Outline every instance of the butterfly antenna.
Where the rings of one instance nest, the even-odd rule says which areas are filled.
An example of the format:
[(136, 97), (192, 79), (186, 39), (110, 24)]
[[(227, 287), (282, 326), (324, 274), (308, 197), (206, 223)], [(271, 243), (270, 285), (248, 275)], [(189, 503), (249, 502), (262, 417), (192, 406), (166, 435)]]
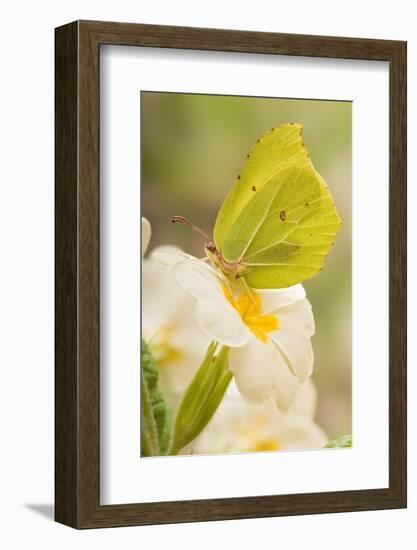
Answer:
[(175, 216), (171, 219), (171, 223), (178, 223), (176, 222), (182, 223), (191, 227), (194, 231), (198, 233), (204, 237), (209, 241), (207, 242), (212, 242), (212, 240), (206, 233), (196, 226), (191, 222), (185, 218), (181, 216)]

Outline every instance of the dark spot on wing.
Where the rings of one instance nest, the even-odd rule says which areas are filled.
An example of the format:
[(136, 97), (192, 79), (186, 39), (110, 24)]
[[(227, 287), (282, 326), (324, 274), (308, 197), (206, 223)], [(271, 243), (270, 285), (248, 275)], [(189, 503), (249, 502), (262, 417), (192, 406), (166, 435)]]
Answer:
[(285, 221), (286, 219), (286, 213), (283, 209), (281, 212), (280, 210), (279, 217), (281, 221)]
[(253, 190), (251, 191), (256, 192), (256, 188), (253, 184), (252, 189)]
[(237, 177), (237, 180), (240, 180), (240, 176), (241, 178), (240, 173)]

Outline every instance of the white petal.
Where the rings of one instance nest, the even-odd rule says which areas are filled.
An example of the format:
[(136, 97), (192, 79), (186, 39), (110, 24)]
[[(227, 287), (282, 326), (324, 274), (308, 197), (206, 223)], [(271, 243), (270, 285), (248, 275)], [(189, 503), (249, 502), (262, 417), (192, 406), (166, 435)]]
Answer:
[(226, 299), (221, 288), (222, 281), (212, 268), (201, 261), (196, 259), (187, 259), (176, 264), (173, 269), (174, 278), (181, 287), (185, 289), (197, 300), (196, 313), (197, 320), (202, 328), (210, 337), (224, 345), (232, 347), (240, 347), (248, 341), (250, 334), (249, 330), (236, 310)]
[(282, 415), (277, 409), (276, 405), (271, 398), (265, 406), (265, 411), (267, 411), (270, 416), (274, 416), (278, 418), (279, 422), (284, 422), (291, 416), (304, 416), (311, 419), (315, 416), (317, 401), (317, 391), (311, 377), (305, 383), (301, 384), (298, 390), (294, 401), (287, 414)]
[(147, 258), (142, 260), (142, 333), (145, 339), (149, 340), (154, 336), (156, 332), (168, 327), (173, 327), (179, 324), (184, 324), (184, 320), (188, 315), (193, 319), (194, 303), (193, 298), (176, 283), (170, 273), (169, 269), (154, 260), (152, 254)]
[[(172, 299), (169, 304), (169, 309), (165, 307), (167, 295), (171, 298), (177, 298), (178, 294), (185, 294), (168, 275), (167, 270), (150, 259), (142, 259), (142, 283), (141, 287), (142, 291), (141, 298), (142, 320), (142, 336), (147, 340), (151, 339), (157, 330), (163, 325), (167, 323), (167, 318), (171, 316), (172, 306), (177, 306), (176, 299), (173, 304)], [(172, 292), (172, 287), (178, 291), (174, 295)], [(165, 283), (170, 282), (170, 290)]]
[(271, 313), (279, 309), (290, 305), (296, 302), (304, 299), (306, 295), (303, 287), (300, 283), (291, 287), (284, 289), (272, 289), (256, 290), (257, 294), (262, 298), (262, 313), (265, 314)]
[(311, 309), (310, 303), (305, 299), (280, 310), (279, 315), (279, 322), (280, 326), (279, 330), (270, 333), (269, 337), (279, 348), (286, 358), (291, 369), (300, 381), (304, 383), (313, 372), (314, 356), (311, 341), (311, 337), (314, 332), (314, 320)]
[(317, 391), (314, 383), (310, 377), (306, 382), (301, 385), (299, 390), (295, 401), (291, 409), (291, 413), (307, 416), (313, 418), (315, 414), (316, 410), (317, 402)]
[(281, 423), (279, 437), (282, 448), (289, 449), (308, 449), (321, 448), (327, 443), (328, 439), (326, 435), (319, 425), (315, 423), (312, 419), (301, 415), (288, 415), (285, 417), (286, 421)]
[(152, 252), (151, 257), (157, 262), (167, 267), (173, 267), (178, 263), (192, 257), (185, 253), (179, 248), (174, 246), (159, 246)]
[(202, 300), (197, 303), (196, 310), (196, 317), (201, 327), (209, 337), (226, 346), (234, 348), (244, 346), (248, 341), (250, 337), (250, 332), (246, 325), (242, 322), (240, 317), (236, 310), (230, 306), (226, 300)]
[[(212, 271), (203, 261), (195, 259), (182, 259), (184, 260), (174, 265), (173, 272), (174, 279), (197, 300), (222, 300), (226, 303), (228, 303), (221, 289), (221, 279), (215, 275)], [(231, 305), (229, 304), (230, 308), (233, 309)]]
[(280, 412), (287, 413), (290, 409), (296, 398), (300, 384), (290, 371), (284, 361), (274, 370), (274, 383), (275, 389), (273, 397)]
[(229, 359), (229, 366), (235, 377), (237, 387), (245, 399), (256, 404), (264, 404), (272, 395), (281, 412), (287, 412), (294, 401), (299, 385), (297, 379), (289, 370), (283, 357), (274, 344), (270, 343), (265, 344), (252, 335), (247, 345), (242, 348), (231, 349)]
[(282, 330), (269, 334), (270, 338), (279, 348), (286, 358), (291, 369), (301, 383), (305, 382), (312, 374), (314, 361), (314, 356), (310, 338), (302, 336)]
[(310, 302), (306, 299), (304, 299), (284, 308), (280, 309), (278, 316), (280, 322), (280, 326), (285, 330), (289, 329), (298, 331), (305, 335), (310, 337), (314, 335), (315, 331), (315, 326), (314, 319)]
[(142, 256), (144, 255), (146, 251), (150, 241), (151, 235), (151, 226), (149, 221), (144, 217), (142, 217), (141, 224), (141, 238)]

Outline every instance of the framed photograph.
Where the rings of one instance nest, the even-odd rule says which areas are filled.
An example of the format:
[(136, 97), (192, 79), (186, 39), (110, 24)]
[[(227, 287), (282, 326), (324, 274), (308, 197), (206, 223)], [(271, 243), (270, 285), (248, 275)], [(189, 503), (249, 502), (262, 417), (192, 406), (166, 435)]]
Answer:
[(56, 504), (55, 520), (77, 529), (398, 508), (406, 507), (406, 42), (86, 21), (77, 21), (56, 29)]

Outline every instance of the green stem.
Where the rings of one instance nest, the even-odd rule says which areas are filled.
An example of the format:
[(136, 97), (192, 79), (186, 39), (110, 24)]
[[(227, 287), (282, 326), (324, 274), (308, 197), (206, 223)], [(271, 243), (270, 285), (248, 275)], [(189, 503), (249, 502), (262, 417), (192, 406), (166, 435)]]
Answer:
[(223, 346), (216, 356), (218, 344), (212, 341), (201, 365), (183, 396), (177, 412), (174, 427), (171, 447), (168, 454), (177, 456), (181, 449), (193, 441), (204, 429), (215, 413), (222, 400), (233, 375), (228, 367), (228, 356), (229, 348)]

